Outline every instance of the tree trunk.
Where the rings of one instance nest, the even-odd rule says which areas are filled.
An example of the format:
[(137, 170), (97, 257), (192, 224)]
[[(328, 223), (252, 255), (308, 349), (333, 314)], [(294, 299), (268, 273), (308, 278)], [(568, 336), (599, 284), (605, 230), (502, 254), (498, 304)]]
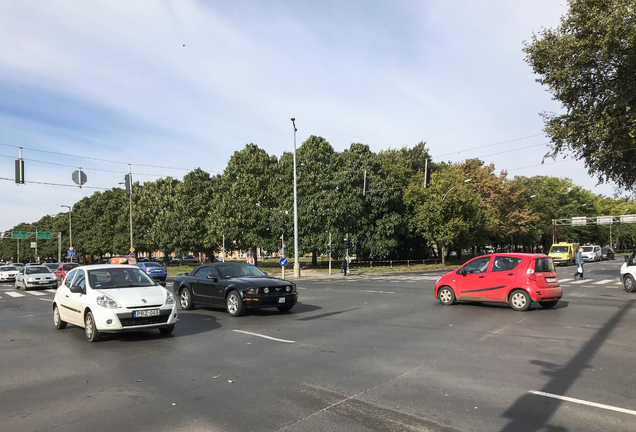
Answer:
[(314, 250), (312, 252), (312, 262), (311, 264), (313, 268), (317, 267), (317, 252), (318, 251)]
[(445, 258), (445, 247), (443, 245), (439, 246), (438, 244), (438, 250), (441, 251), (442, 266), (443, 265), (446, 263)]

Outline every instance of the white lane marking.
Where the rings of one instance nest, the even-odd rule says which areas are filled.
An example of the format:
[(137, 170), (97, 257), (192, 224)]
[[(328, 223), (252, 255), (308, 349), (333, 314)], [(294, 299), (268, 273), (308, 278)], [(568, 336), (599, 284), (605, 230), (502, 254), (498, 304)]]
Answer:
[(287, 343), (295, 343), (295, 341), (286, 340), (282, 339), (275, 338), (268, 336), (250, 332), (235, 329), (234, 332), (238, 332), (241, 333), (255, 336), (260, 337), (271, 340)]
[(44, 291), (47, 291), (45, 292), (56, 293), (57, 290), (55, 289), (48, 289)]
[(622, 282), (618, 281), (620, 282), (616, 282), (616, 284), (621, 285), (622, 285)]
[(395, 292), (380, 291), (372, 290), (359, 290), (357, 291), (363, 292), (380, 293), (394, 294)]
[(570, 283), (575, 284), (589, 283), (591, 281), (585, 280), (577, 280)]
[(528, 391), (533, 394), (566, 401), (579, 404), (600, 408), (633, 415), (636, 415), (636, 411), (613, 406), (586, 401), (579, 399), (572, 398), (543, 392), (539, 391)]
[(595, 285), (604, 284), (606, 284), (614, 281), (614, 279), (606, 279), (608, 280), (603, 280), (596, 282), (594, 282)]
[(562, 279), (558, 279), (558, 280), (560, 283), (565, 282), (573, 281), (574, 279), (569, 278), (566, 278)]
[(10, 296), (15, 298), (18, 297), (24, 297), (24, 294), (19, 293), (15, 292), (6, 292), (6, 294)]
[(36, 296), (42, 296), (47, 294), (37, 291), (25, 291), (29, 294)]
[(47, 298), (39, 298), (40, 300), (48, 302), (52, 302), (53, 301)]

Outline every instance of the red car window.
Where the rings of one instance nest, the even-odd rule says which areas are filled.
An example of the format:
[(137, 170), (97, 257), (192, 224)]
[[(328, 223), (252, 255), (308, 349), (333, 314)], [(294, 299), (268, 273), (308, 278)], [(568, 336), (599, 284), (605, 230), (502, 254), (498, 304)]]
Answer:
[(521, 258), (512, 257), (504, 256), (495, 257), (493, 265), (492, 272), (505, 271), (509, 271), (514, 269), (522, 260)]

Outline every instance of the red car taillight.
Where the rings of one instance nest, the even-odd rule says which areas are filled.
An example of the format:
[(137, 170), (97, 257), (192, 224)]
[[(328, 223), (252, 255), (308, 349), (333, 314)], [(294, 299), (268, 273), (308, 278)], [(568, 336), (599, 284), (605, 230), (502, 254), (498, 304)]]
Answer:
[(534, 281), (536, 281), (535, 266), (535, 262), (533, 259), (530, 263), (529, 267), (526, 272), (526, 274), (529, 280)]
[(146, 273), (150, 273), (150, 268), (146, 268), (145, 271)]

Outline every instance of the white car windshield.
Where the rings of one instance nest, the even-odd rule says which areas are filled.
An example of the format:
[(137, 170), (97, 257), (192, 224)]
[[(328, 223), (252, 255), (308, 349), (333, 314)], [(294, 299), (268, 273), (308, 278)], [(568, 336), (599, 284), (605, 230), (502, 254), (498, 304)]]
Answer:
[(29, 266), (25, 269), (26, 274), (36, 274), (47, 273), (51, 273), (50, 269), (48, 267), (42, 266)]
[(584, 246), (583, 248), (582, 246), (583, 252), (593, 252), (593, 247), (591, 246)]
[(155, 286), (156, 284), (145, 272), (136, 267), (131, 266), (130, 268), (116, 268), (89, 270), (88, 274), (90, 285), (93, 289), (112, 289), (123, 288), (142, 287)]
[(5, 267), (0, 267), (0, 272), (13, 271), (17, 271), (17, 269), (16, 267), (8, 266), (3, 266)]

